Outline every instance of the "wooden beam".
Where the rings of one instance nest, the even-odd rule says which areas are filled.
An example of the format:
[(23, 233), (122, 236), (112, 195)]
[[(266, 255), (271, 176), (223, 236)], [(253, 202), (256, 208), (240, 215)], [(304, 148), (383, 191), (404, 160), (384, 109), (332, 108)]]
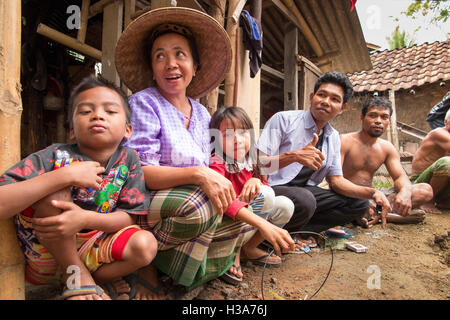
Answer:
[(81, 15), (80, 28), (77, 35), (77, 40), (84, 44), (86, 36), (88, 21), (88, 16), (89, 12), (90, 0), (83, 0), (82, 3)]
[(287, 24), (284, 42), (284, 69), (285, 73), (284, 82), (284, 110), (294, 110), (298, 109), (298, 71), (297, 64), (298, 42), (298, 29), (292, 24)]
[(390, 125), (391, 137), (392, 141), (391, 141), (395, 147), (399, 152), (399, 146), (400, 148), (399, 142), (397, 124), (396, 112), (395, 95), (395, 91), (391, 89), (390, 91), (389, 89), (389, 99), (392, 105), (392, 113), (390, 121)]
[(296, 56), (297, 62), (299, 66), (305, 66), (312, 72), (319, 76), (323, 73), (322, 72), (315, 64), (305, 57), (297, 54)]
[(134, 17), (136, 5), (136, 0), (124, 0), (124, 27), (125, 29), (132, 20), (133, 15)]
[[(21, 56), (21, 1), (0, 1), (0, 172), (3, 172), (20, 160), (20, 132), (22, 108), (20, 76)], [(9, 219), (0, 221), (0, 300), (25, 300), (24, 266), (25, 267), (23, 254), (19, 246), (13, 219)]]
[(294, 0), (282, 0), (284, 4), (285, 4), (289, 11), (291, 11), (297, 19), (300, 25), (299, 29), (308, 41), (317, 56), (322, 56), (324, 53), (317, 39), (311, 30), (308, 24), (301, 13), (300, 12), (295, 4)]
[(41, 23), (37, 26), (37, 33), (46, 37), (56, 42), (66, 46), (85, 55), (89, 56), (99, 61), (103, 60), (102, 59), (102, 52), (99, 50), (83, 43), (65, 34), (51, 28)]
[(116, 44), (122, 32), (123, 22), (122, 24), (123, 16), (123, 2), (115, 2), (108, 5), (104, 8), (103, 18), (102, 37), (102, 76), (106, 79), (113, 82), (118, 86), (120, 86), (120, 79), (115, 66), (115, 50)]
[(281, 0), (271, 0), (275, 7), (293, 24), (299, 29), (301, 29), (301, 25), (297, 18), (286, 6)]
[[(226, 74), (225, 81), (225, 91), (224, 106), (231, 106), (235, 105), (236, 101), (236, 94), (235, 90), (236, 80), (236, 65), (238, 57), (237, 50), (237, 35), (236, 28), (237, 24), (232, 22), (231, 16), (228, 18), (226, 30), (228, 35), (230, 39), (232, 51), (232, 60), (229, 72)], [(228, 12), (234, 12), (234, 11), (238, 4), (238, 0), (228, 0)]]
[(246, 3), (246, 0), (239, 0), (239, 1), (236, 6), (232, 14), (232, 20), (236, 25), (239, 21), (239, 18), (242, 11)]
[(98, 14), (103, 12), (104, 7), (118, 0), (101, 0), (99, 1), (91, 6), (90, 5), (89, 12), (89, 18), (91, 18)]
[(264, 64), (262, 64), (261, 70), (269, 74), (274, 77), (284, 81), (285, 77), (284, 73), (281, 72)]

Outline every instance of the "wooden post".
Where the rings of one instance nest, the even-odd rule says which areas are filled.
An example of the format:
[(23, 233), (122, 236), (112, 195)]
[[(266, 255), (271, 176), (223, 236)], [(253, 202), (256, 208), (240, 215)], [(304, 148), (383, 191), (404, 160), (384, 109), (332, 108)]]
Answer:
[(298, 70), (297, 65), (298, 43), (298, 30), (293, 24), (289, 23), (286, 28), (284, 43), (284, 72), (285, 76), (284, 83), (284, 110), (294, 110), (298, 109)]
[[(208, 112), (212, 115), (217, 109), (218, 105), (219, 91), (219, 87), (217, 87), (200, 100), (203, 105), (207, 108)], [(212, 3), (212, 8), (208, 11), (208, 14), (218, 21), (224, 27), (224, 19), (226, 4), (227, 0), (220, 0)]]
[(77, 35), (77, 40), (84, 44), (86, 36), (88, 21), (88, 17), (90, 4), (90, 0), (83, 0), (82, 3), (81, 15), (80, 28)]
[(104, 9), (103, 14), (102, 41), (102, 76), (106, 79), (113, 82), (118, 86), (120, 86), (120, 79), (116, 69), (114, 60), (116, 44), (122, 32), (123, 22), (123, 1), (117, 1), (107, 5)]
[(389, 99), (391, 102), (393, 111), (392, 114), (390, 124), (390, 129), (392, 140), (392, 142), (398, 151), (400, 151), (399, 146), (398, 132), (397, 127), (396, 110), (395, 97), (395, 93), (394, 89), (390, 89), (392, 90), (389, 90)]
[[(235, 90), (236, 79), (235, 78), (236, 72), (235, 67), (236, 69), (237, 51), (236, 52), (237, 44), (237, 23), (232, 20), (231, 17), (228, 17), (226, 30), (230, 38), (232, 50), (232, 60), (229, 72), (226, 74), (225, 81), (225, 93), (224, 106), (232, 106), (236, 104), (236, 100), (235, 99), (236, 95)], [(239, 0), (228, 0), (228, 12), (234, 12), (235, 9), (239, 2)]]
[[(20, 129), (22, 108), (20, 79), (21, 35), (21, 1), (0, 1), (0, 174), (20, 160)], [(15, 229), (12, 219), (0, 221), (0, 300), (12, 300), (25, 299), (24, 270), (24, 260), (23, 255), (19, 247)]]

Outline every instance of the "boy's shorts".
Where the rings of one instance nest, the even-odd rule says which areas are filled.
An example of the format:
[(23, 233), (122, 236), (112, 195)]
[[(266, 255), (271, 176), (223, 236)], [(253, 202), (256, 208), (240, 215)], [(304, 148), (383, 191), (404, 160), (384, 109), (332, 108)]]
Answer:
[[(32, 228), (31, 219), (23, 214), (17, 214), (14, 219), (20, 244), (26, 260), (25, 273), (25, 280), (30, 283), (35, 285), (50, 284), (60, 284), (63, 271), (57, 264), (53, 257), (44, 246), (40, 244)], [(106, 263), (110, 263), (114, 261), (121, 260), (124, 248), (131, 236), (136, 232), (142, 230), (137, 225), (132, 225), (120, 230), (115, 233), (107, 233), (95, 230), (84, 233), (77, 233), (76, 238), (78, 254), (90, 273), (94, 272), (101, 266)]]

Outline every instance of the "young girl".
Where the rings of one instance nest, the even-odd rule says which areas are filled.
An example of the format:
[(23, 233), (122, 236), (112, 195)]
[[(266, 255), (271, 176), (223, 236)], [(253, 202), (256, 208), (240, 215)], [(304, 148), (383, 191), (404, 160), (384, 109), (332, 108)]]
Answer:
[[(284, 196), (275, 196), (274, 192), (260, 173), (254, 146), (254, 132), (252, 123), (245, 111), (239, 107), (222, 107), (213, 114), (210, 124), (210, 133), (214, 148), (213, 154), (210, 160), (210, 168), (217, 171), (231, 181), (237, 197), (225, 211), (225, 215), (235, 220), (242, 220), (258, 229), (250, 233), (250, 238), (237, 254), (233, 265), (221, 278), (226, 281), (235, 284), (241, 281), (243, 276), (240, 265), (240, 258), (259, 264), (277, 266), (281, 265), (281, 251), (294, 250), (294, 242), (286, 230), (281, 228), (290, 220), (294, 210), (294, 206), (291, 200)], [(269, 257), (267, 253), (257, 247), (264, 239), (270, 242), (277, 254)]]

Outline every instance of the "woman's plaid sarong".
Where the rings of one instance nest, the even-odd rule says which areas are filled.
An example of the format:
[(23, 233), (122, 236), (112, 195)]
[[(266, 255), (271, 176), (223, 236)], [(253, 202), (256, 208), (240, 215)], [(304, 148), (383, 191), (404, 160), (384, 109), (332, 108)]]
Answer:
[(159, 270), (168, 275), (177, 282), (191, 289), (220, 276), (230, 268), (234, 261), (235, 256), (242, 246), (246, 232), (253, 230), (252, 226), (240, 221), (234, 221), (229, 217), (216, 214), (212, 204), (200, 188), (195, 185), (186, 185), (164, 190), (154, 191), (150, 193), (151, 202), (147, 219), (139, 221), (140, 226), (151, 229), (158, 242), (158, 252), (153, 262)]

